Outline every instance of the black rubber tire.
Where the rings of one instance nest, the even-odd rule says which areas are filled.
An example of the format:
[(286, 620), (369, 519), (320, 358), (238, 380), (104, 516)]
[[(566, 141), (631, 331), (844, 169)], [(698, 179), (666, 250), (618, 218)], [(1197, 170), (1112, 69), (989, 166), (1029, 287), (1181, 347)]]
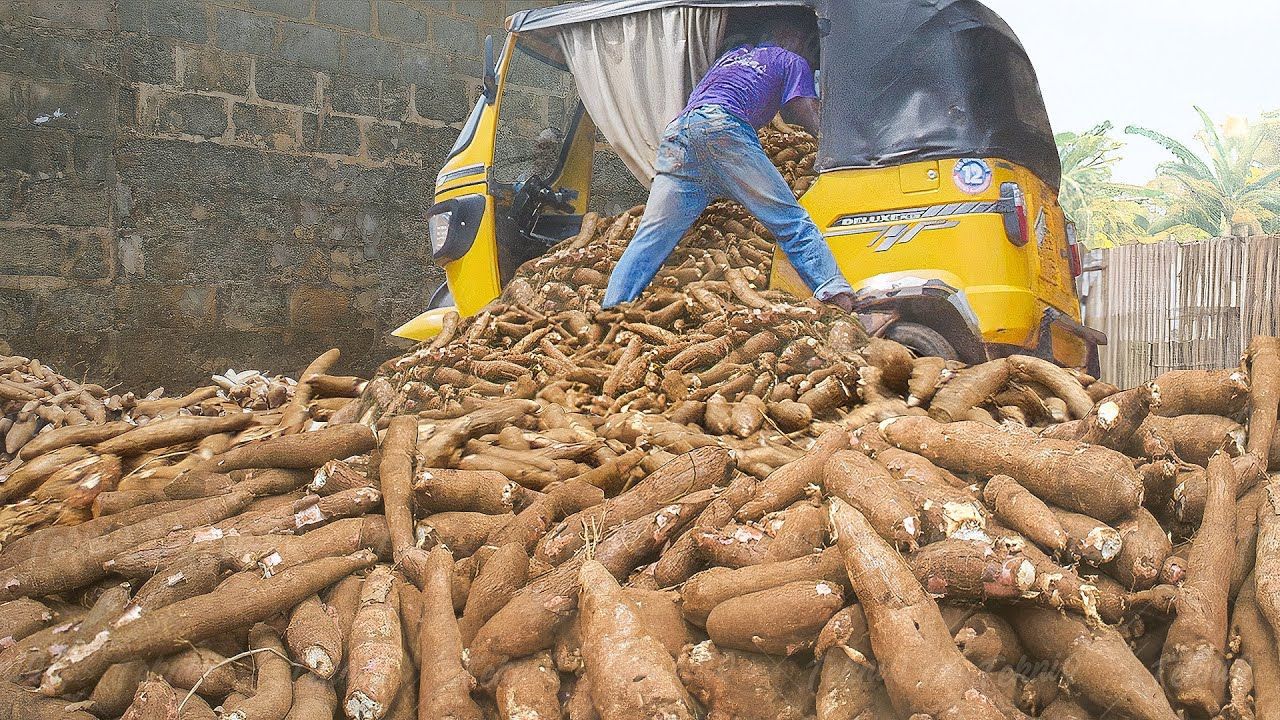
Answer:
[(948, 340), (940, 333), (922, 324), (911, 322), (899, 322), (890, 326), (884, 333), (885, 338), (899, 343), (909, 348), (919, 356), (931, 356), (940, 357), (947, 360), (960, 360), (959, 354)]

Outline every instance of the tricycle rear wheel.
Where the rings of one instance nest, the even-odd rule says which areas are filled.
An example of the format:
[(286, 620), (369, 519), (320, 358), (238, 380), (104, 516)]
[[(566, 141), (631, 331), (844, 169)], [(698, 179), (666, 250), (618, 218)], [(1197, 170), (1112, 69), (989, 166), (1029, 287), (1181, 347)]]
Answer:
[(909, 348), (919, 356), (934, 356), (949, 360), (960, 360), (959, 354), (947, 339), (940, 333), (922, 324), (911, 322), (897, 322), (890, 326), (884, 333), (885, 338), (899, 343)]

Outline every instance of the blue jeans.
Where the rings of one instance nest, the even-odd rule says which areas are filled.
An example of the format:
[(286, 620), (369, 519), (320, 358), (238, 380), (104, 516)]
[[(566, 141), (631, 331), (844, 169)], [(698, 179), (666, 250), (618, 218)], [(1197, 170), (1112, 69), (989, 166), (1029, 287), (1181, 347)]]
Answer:
[(823, 236), (763, 150), (756, 132), (743, 120), (712, 104), (687, 112), (668, 125), (657, 154), (656, 176), (640, 226), (610, 277), (603, 304), (605, 308), (633, 300), (644, 291), (683, 236), (712, 201), (723, 196), (741, 203), (770, 230), (798, 273), (820, 301), (851, 290)]

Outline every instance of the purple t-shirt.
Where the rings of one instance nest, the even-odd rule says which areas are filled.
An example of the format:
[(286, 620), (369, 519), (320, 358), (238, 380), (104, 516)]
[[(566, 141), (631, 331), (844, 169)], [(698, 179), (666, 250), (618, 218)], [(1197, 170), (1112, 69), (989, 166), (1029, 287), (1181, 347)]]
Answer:
[(706, 105), (719, 105), (729, 112), (747, 121), (752, 127), (759, 129), (772, 120), (783, 105), (798, 97), (818, 98), (815, 86), (814, 73), (807, 61), (796, 53), (771, 45), (750, 46), (744, 45), (729, 51), (716, 62), (695, 89), (684, 112)]

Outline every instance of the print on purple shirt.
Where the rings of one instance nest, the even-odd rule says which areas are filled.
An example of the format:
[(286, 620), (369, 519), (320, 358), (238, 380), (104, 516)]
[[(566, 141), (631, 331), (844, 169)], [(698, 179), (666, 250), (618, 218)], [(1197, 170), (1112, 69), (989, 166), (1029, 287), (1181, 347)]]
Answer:
[(763, 44), (756, 46), (744, 45), (731, 50), (721, 57), (696, 87), (684, 112), (706, 105), (718, 105), (758, 129), (768, 123), (779, 111), (781, 107), (793, 99), (802, 97), (817, 98), (813, 71), (808, 62), (798, 54), (773, 45)]

